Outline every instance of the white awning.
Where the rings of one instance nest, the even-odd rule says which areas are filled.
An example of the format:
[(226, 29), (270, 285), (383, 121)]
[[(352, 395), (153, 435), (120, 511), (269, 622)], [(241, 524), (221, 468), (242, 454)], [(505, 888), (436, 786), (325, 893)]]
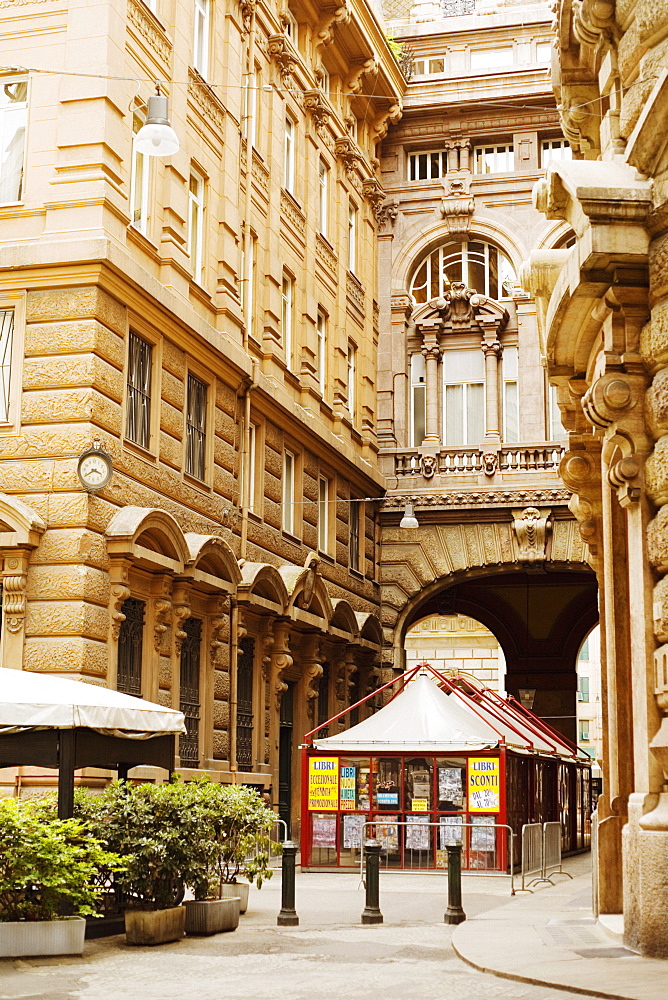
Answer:
[(186, 732), (184, 713), (100, 686), (57, 676), (16, 669), (0, 668), (0, 733), (18, 732), (30, 729), (68, 729), (84, 727), (106, 734), (138, 739), (146, 739), (162, 734), (176, 734)]
[(435, 752), (460, 750), (464, 751), (490, 749), (499, 745), (500, 737), (489, 724), (467, 709), (466, 705), (455, 696), (445, 694), (428, 676), (420, 675), (407, 684), (401, 693), (375, 714), (343, 733), (314, 741), (314, 746), (323, 752), (328, 750), (377, 753), (386, 752)]

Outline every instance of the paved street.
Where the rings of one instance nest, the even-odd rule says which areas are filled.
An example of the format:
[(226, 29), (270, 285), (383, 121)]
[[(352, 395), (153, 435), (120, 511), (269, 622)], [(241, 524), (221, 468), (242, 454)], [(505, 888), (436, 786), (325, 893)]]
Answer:
[[(380, 1000), (478, 1000), (485, 997), (515, 1000), (562, 1000), (570, 994), (480, 974), (459, 960), (451, 948), (452, 929), (442, 923), (448, 889), (443, 875), (386, 875), (381, 882), (381, 908), (386, 919), (382, 926), (362, 927), (358, 922), (365, 900), (357, 876), (304, 874), (297, 878), (297, 908), (302, 922), (298, 928), (277, 928), (274, 921), (280, 905), (280, 874), (260, 891), (252, 890), (250, 907), (237, 932), (206, 939), (190, 939), (153, 949), (127, 947), (122, 936), (87, 943), (83, 959), (42, 959), (0, 962), (0, 998), (16, 1000), (189, 1000)], [(507, 879), (464, 878), (464, 904), (470, 917), (509, 902)]]

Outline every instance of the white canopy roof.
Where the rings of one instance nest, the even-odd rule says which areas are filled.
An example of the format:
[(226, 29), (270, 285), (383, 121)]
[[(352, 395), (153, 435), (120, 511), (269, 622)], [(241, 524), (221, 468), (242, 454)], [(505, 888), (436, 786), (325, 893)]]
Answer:
[(347, 731), (330, 737), (314, 740), (314, 746), (321, 751), (348, 751), (352, 753), (474, 751), (492, 749), (501, 743), (523, 751), (557, 752), (562, 755), (572, 756), (572, 751), (555, 740), (552, 744), (531, 731), (513, 717), (512, 724), (518, 733), (505, 722), (492, 716), (483, 706), (478, 707), (464, 697), (445, 693), (427, 674), (421, 674), (409, 682), (397, 696), (378, 712)]
[(165, 734), (185, 732), (184, 716), (181, 712), (100, 686), (57, 676), (16, 669), (0, 668), (0, 731), (5, 733), (30, 729), (66, 729), (85, 727), (107, 734), (139, 739)]

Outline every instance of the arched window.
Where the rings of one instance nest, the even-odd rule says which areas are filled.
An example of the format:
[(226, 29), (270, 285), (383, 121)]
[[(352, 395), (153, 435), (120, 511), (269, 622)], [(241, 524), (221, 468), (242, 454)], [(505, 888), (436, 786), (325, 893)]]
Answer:
[(516, 281), (515, 272), (508, 257), (491, 244), (480, 241), (467, 241), (462, 243), (448, 242), (429, 253), (421, 262), (414, 275), (411, 285), (411, 293), (416, 303), (423, 303), (443, 295), (449, 283), (461, 281), (481, 294), (496, 300), (511, 295)]

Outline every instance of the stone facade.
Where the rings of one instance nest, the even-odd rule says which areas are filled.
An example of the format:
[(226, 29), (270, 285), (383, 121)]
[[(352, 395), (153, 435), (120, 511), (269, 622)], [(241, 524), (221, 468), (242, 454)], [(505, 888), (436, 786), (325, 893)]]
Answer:
[[(181, 769), (264, 786), (286, 816), (299, 795), (298, 742), (323, 714), (346, 707), (350, 693), (374, 685), (379, 661), (378, 501), (384, 481), (377, 468), (376, 394), (377, 280), (373, 258), (381, 191), (375, 150), (390, 121), (400, 117), (404, 80), (378, 20), (363, 0), (338, 7), (283, 3), (72, 0), (4, 4), (0, 16), (3, 72), (3, 137), (12, 136), (0, 175), (0, 257), (4, 408), (0, 430), (0, 503), (3, 604), (2, 664), (60, 673), (121, 688), (187, 711), (189, 734), (180, 744)], [(181, 151), (167, 159), (140, 157), (132, 145), (157, 79), (167, 97)], [(112, 481), (100, 490), (84, 490), (77, 474), (78, 456), (96, 444), (114, 460)], [(294, 735), (278, 788), (280, 701), (290, 685)]]
[(662, 138), (668, 112), (665, 69), (668, 33), (665, 5), (647, 0), (603, 3), (560, 1), (556, 8), (554, 84), (564, 129), (578, 158), (572, 163), (553, 163), (535, 190), (535, 204), (549, 219), (570, 224), (577, 237), (573, 248), (532, 254), (522, 277), (524, 286), (539, 298), (541, 344), (570, 439), (561, 469), (563, 480), (575, 492), (571, 504), (597, 573), (601, 595), (604, 726), (604, 794), (598, 809), (598, 905), (603, 912), (623, 912), (626, 943), (644, 954), (668, 957), (666, 871), (668, 859), (668, 743), (666, 649), (665, 473), (666, 277), (666, 154)]
[[(405, 663), (405, 633), (423, 617), (456, 613), (477, 619), (501, 640), (506, 660), (506, 688), (516, 696), (521, 687), (537, 688), (535, 710), (576, 741), (576, 651), (597, 618), (595, 587), (582, 537), (568, 508), (570, 494), (558, 477), (566, 436), (546, 380), (539, 347), (535, 301), (520, 287), (517, 275), (523, 259), (536, 245), (549, 255), (574, 237), (567, 222), (547, 222), (531, 203), (531, 191), (550, 157), (571, 155), (562, 134), (547, 74), (551, 48), (551, 12), (545, 3), (419, 5), (404, 9), (386, 3), (391, 28), (413, 65), (400, 122), (391, 125), (382, 147), (381, 178), (387, 195), (378, 239), (381, 281), (390, 294), (381, 297), (378, 386), (379, 464), (387, 479), (388, 495), (382, 511), (381, 583), (386, 662), (399, 670)], [(412, 503), (420, 528), (399, 527), (405, 503)]]

